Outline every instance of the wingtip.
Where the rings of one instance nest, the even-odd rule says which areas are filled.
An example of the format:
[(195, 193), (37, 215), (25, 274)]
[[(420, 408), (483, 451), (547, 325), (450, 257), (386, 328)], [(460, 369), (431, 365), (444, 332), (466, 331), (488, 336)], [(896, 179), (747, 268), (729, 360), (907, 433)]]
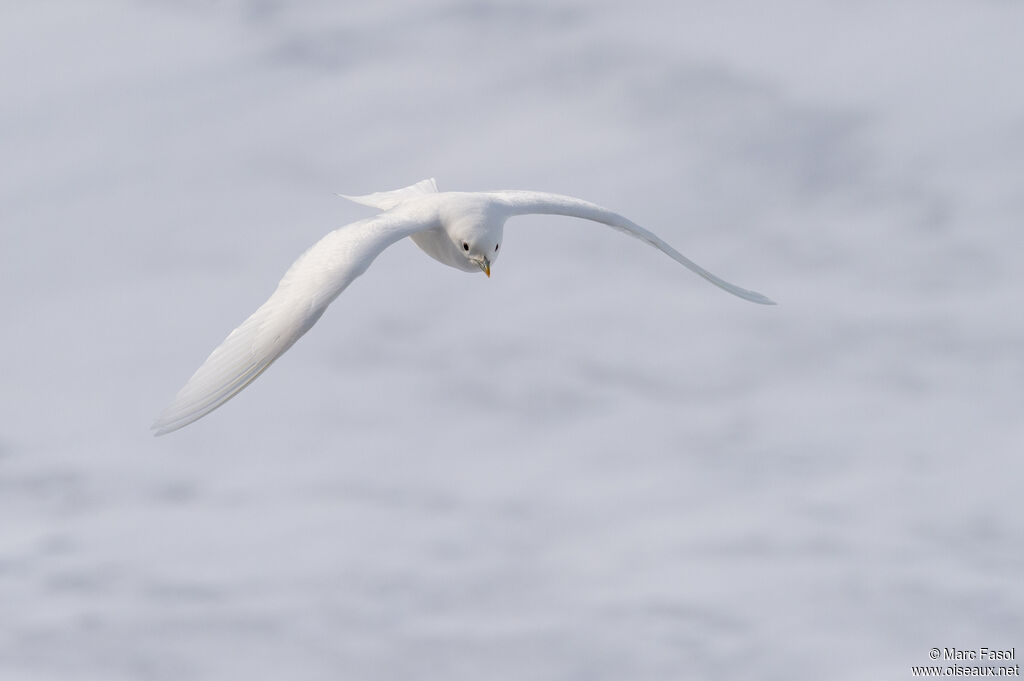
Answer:
[(778, 304), (775, 301), (760, 293), (750, 290), (741, 288), (716, 279), (710, 280), (714, 283), (728, 292), (742, 299), (756, 304), (773, 306)]
[(149, 427), (154, 437), (160, 437), (180, 428), (180, 426), (176, 426), (172, 423), (169, 423), (158, 417)]

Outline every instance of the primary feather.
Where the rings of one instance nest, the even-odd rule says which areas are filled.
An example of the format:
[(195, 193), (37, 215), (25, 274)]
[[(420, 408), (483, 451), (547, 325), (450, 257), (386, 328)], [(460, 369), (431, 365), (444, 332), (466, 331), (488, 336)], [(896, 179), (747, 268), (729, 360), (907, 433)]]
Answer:
[(531, 191), (506, 191), (490, 193), (509, 207), (510, 214), (553, 214), (577, 217), (605, 224), (653, 246), (716, 286), (743, 299), (759, 304), (774, 305), (774, 301), (760, 293), (742, 288), (720, 278), (699, 266), (654, 234), (621, 215), (595, 204), (569, 196)]
[(328, 234), (295, 261), (268, 300), (226, 338), (208, 357), (152, 425), (155, 434), (160, 435), (176, 430), (204, 416), (223, 404), (254, 380), (316, 323), (331, 302), (356, 278), (365, 271), (376, 256), (392, 243), (423, 227), (423, 220), (384, 214), (348, 225)]

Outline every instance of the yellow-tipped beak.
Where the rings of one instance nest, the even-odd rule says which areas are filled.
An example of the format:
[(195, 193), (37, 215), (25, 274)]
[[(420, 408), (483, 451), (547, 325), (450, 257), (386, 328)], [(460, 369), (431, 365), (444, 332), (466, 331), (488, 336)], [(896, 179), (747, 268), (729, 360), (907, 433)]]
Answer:
[(486, 274), (489, 279), (490, 275), (490, 263), (488, 259), (484, 258), (483, 260), (478, 262), (480, 269)]

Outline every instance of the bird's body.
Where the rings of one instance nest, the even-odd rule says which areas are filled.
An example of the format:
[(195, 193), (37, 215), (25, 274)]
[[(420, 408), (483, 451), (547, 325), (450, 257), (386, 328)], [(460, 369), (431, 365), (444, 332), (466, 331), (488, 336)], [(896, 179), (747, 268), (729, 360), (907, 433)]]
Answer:
[(567, 196), (530, 191), (439, 192), (433, 178), (399, 190), (346, 198), (384, 211), (380, 215), (349, 224), (326, 235), (299, 257), (287, 271), (272, 296), (216, 348), (152, 425), (157, 436), (181, 428), (213, 411), (254, 380), (317, 321), (330, 303), (390, 245), (408, 236), (432, 258), (466, 272), (484, 271), (487, 275), (500, 250), (505, 220), (514, 215), (537, 213), (574, 216), (600, 222), (649, 243), (718, 287), (754, 303), (773, 304), (766, 296), (730, 284), (693, 263), (655, 235), (618, 214), (591, 203)]

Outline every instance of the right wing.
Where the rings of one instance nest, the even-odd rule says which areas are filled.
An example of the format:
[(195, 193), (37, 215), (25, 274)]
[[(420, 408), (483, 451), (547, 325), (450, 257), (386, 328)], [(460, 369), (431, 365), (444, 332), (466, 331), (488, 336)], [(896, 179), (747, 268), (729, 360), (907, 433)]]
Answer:
[(270, 298), (224, 340), (209, 356), (152, 425), (155, 435), (161, 435), (188, 425), (219, 407), (253, 381), (315, 324), (330, 303), (355, 279), (362, 274), (383, 250), (397, 241), (418, 231), (435, 227), (433, 219), (423, 215), (396, 211), (350, 224), (328, 234), (299, 257), (289, 269)]

